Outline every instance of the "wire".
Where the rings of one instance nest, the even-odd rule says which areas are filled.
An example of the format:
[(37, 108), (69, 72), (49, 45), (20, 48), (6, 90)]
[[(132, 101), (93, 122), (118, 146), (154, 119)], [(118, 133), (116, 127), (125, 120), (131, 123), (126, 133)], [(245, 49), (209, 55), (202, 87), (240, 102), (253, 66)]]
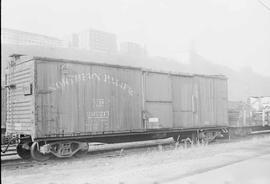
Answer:
[(265, 3), (260, 0), (257, 1), (267, 9), (270, 11), (270, 7), (268, 7)]

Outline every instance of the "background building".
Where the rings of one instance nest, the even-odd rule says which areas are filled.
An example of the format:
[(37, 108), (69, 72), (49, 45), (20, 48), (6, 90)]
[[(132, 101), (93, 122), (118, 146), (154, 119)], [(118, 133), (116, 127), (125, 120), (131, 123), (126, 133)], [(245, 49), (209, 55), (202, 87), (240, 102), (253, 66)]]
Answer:
[(16, 30), (4, 28), (1, 28), (1, 44), (5, 44), (22, 45), (30, 45), (48, 47), (63, 47), (63, 43), (60, 39), (39, 34), (32, 33)]
[(78, 34), (78, 47), (81, 49), (85, 49), (93, 51), (108, 53), (113, 53), (117, 52), (117, 39), (115, 34), (105, 32), (97, 30), (91, 29), (90, 30), (84, 31)]
[(132, 42), (124, 42), (120, 44), (120, 52), (123, 54), (131, 56), (135, 56), (139, 57), (146, 56), (147, 54), (146, 49), (140, 45), (136, 43)]
[(66, 35), (63, 39), (64, 45), (64, 47), (70, 48), (74, 48), (77, 49), (79, 48), (79, 35), (75, 33), (72, 34), (67, 36)]

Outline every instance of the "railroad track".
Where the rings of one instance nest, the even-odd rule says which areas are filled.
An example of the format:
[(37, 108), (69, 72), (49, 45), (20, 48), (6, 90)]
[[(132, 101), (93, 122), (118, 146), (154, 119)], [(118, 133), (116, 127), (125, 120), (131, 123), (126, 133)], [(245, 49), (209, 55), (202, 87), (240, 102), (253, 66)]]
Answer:
[[(1, 156), (1, 168), (13, 168), (15, 169), (20, 168), (25, 168), (32, 167), (36, 165), (41, 165), (39, 166), (58, 163), (64, 161), (64, 162), (68, 159), (78, 159), (90, 157), (95, 159), (96, 158), (115, 157), (122, 156), (130, 154), (136, 154), (144, 151), (159, 150), (159, 149), (166, 150), (175, 149), (177, 145), (176, 145), (171, 137), (167, 139), (163, 139), (151, 141), (147, 141), (132, 143), (108, 144), (90, 144), (89, 149), (87, 154), (65, 159), (53, 158), (47, 161), (43, 162), (39, 162), (31, 160), (24, 160), (18, 157), (12, 157), (8, 158), (10, 155)], [(234, 142), (250, 139), (255, 137), (261, 137), (269, 135), (270, 131), (266, 131), (262, 132), (256, 132), (244, 137), (235, 137), (230, 139), (226, 138), (221, 138), (210, 144), (216, 144)], [(16, 150), (15, 145), (11, 145), (11, 150)], [(12, 154), (13, 156), (17, 154)]]
[(89, 144), (89, 149), (87, 154), (73, 157), (65, 159), (54, 158), (54, 157), (47, 161), (43, 162), (39, 162), (31, 160), (24, 160), (19, 157), (20, 156), (14, 157), (4, 156), (3, 158), (1, 155), (1, 167), (10, 168), (10, 167), (14, 168), (18, 168), (31, 167), (35, 165), (45, 165), (57, 162), (67, 161), (65, 160), (70, 159), (70, 160), (84, 158), (91, 156), (91, 158), (113, 157), (116, 157), (125, 155), (131, 152), (136, 153), (134, 152), (139, 152), (143, 150), (155, 149), (158, 145), (166, 146), (167, 145), (172, 145), (174, 139), (170, 138), (168, 139), (164, 139), (152, 141), (146, 141), (135, 143), (131, 143), (109, 144)]
[[(1, 151), (1, 158), (6, 156), (17, 155), (16, 148), (16, 144), (11, 144), (13, 145), (9, 145), (9, 146), (5, 153), (2, 153)], [(1, 145), (1, 150), (5, 150), (7, 145)]]

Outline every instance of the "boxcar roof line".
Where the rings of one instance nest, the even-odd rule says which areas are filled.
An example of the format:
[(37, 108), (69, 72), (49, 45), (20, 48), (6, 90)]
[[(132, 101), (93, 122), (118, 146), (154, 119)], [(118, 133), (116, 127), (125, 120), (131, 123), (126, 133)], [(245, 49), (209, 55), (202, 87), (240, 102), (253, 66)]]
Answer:
[(87, 65), (106, 66), (110, 67), (127, 69), (140, 70), (141, 70), (144, 72), (156, 73), (172, 75), (181, 76), (192, 77), (196, 76), (210, 78), (215, 78), (226, 79), (228, 78), (224, 75), (211, 75), (201, 74), (183, 73), (171, 71), (161, 71), (154, 70), (147, 68), (137, 67), (121, 65), (104, 63), (91, 62), (93, 61), (87, 62), (78, 60), (66, 59), (53, 58), (49, 57), (31, 56), (26, 56), (22, 54), (13, 54), (9, 57), (16, 56), (22, 56), (26, 58), (28, 58), (20, 63), (26, 62), (30, 60), (36, 60), (52, 62), (59, 62), (70, 63)]
[(103, 66), (107, 66), (117, 68), (122, 68), (129, 69), (142, 70), (142, 68), (129, 66), (119, 65), (115, 64), (101, 63), (91, 62), (93, 61), (87, 62), (77, 60), (63, 59), (43, 57), (34, 56), (33, 58), (34, 60), (38, 60), (52, 62), (57, 62), (72, 63), (77, 64), (90, 65)]

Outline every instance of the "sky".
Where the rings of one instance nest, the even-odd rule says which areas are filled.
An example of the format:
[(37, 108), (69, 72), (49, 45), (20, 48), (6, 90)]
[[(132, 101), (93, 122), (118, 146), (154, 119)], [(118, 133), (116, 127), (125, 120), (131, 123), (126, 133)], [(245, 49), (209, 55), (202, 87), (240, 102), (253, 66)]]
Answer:
[(162, 56), (176, 59), (183, 62), (187, 62), (189, 50), (193, 48), (202, 56), (214, 63), (228, 66), (234, 69), (240, 70), (244, 68), (250, 69), (263, 75), (270, 76), (270, 10), (263, 6), (261, 2), (270, 7), (270, 0), (156, 0), (1, 0), (1, 20), (2, 27), (43, 34), (62, 38), (70, 34), (93, 28), (115, 33), (119, 41), (131, 41), (139, 43), (143, 45), (147, 48), (149, 54), (153, 56)]

